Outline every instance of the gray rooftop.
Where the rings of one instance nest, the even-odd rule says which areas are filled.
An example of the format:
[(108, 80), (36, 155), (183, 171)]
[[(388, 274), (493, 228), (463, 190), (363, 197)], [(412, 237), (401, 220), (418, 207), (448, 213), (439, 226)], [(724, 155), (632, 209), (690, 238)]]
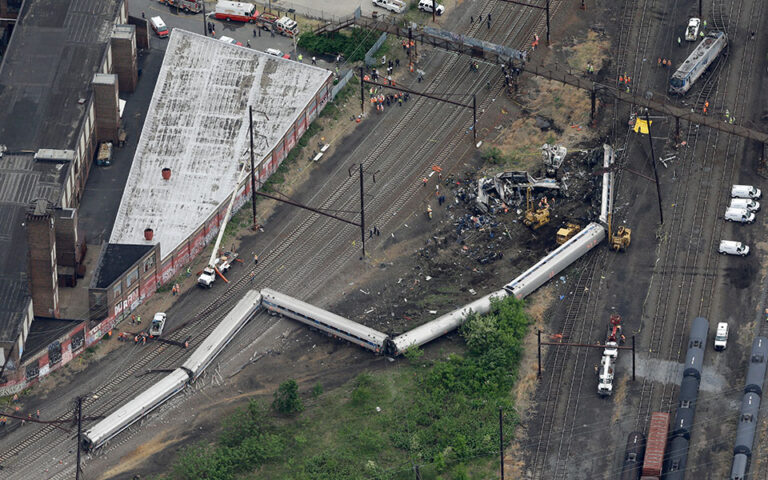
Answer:
[(87, 100), (91, 92), (90, 81), (100, 65), (110, 38), (120, 0), (25, 0), (4, 61), (0, 68), (0, 128), (0, 144), (5, 144), (11, 151), (34, 150), (41, 148), (74, 149), (77, 135), (87, 103), (80, 99)]
[[(165, 257), (192, 234), (233, 192), (241, 163), (248, 160), (248, 105), (253, 106), (255, 160), (259, 163), (286, 133), (302, 111), (331, 75), (328, 70), (273, 56), (248, 48), (240, 47), (179, 29), (173, 29), (112, 232), (110, 243), (135, 245), (150, 244), (144, 238), (144, 229), (150, 227), (155, 231), (152, 244), (160, 242), (161, 258)], [(173, 172), (170, 181), (162, 180), (161, 169), (168, 167)]]
[(0, 252), (4, 252), (0, 257), (0, 340), (12, 340), (16, 338), (25, 307), (29, 299), (29, 295), (26, 277), (27, 265), (27, 251), (26, 232), (23, 226), (26, 210), (33, 200), (44, 199), (57, 206), (69, 162), (36, 161), (33, 153), (4, 154), (0, 157)]

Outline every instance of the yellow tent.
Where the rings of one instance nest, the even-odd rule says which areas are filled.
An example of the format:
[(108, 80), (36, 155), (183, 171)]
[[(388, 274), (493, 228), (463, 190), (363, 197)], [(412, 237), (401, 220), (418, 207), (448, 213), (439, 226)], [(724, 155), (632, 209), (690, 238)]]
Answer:
[(637, 118), (635, 122), (634, 128), (634, 132), (637, 133), (645, 134), (649, 134), (649, 126), (652, 125), (652, 121), (647, 121), (643, 119), (642, 119)]

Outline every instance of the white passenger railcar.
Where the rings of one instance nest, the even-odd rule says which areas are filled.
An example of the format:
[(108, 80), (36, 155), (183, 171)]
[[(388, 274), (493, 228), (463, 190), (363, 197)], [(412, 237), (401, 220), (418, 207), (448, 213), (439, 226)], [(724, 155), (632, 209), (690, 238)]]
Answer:
[(86, 431), (83, 437), (83, 445), (86, 450), (97, 448), (161, 404), (183, 389), (189, 379), (187, 373), (181, 369), (177, 369), (141, 393)]
[(484, 314), (490, 311), (491, 303), (492, 298), (503, 299), (509, 294), (504, 290), (499, 290), (483, 297), (473, 302), (458, 309), (452, 311), (416, 328), (391, 339), (388, 350), (390, 354), (395, 355), (403, 354), (408, 348), (425, 344), (457, 328), (466, 321), (469, 316), (473, 314)]
[(239, 331), (254, 315), (260, 309), (261, 295), (257, 290), (249, 290), (238, 303), (184, 363), (181, 367), (187, 371), (192, 382), (196, 379)]
[(243, 297), (193, 353), (182, 366), (157, 382), (87, 430), (84, 435), (82, 443), (86, 450), (96, 449), (180, 391), (190, 382), (195, 380), (237, 333), (253, 316), (260, 308), (261, 294), (257, 291), (253, 290), (246, 293)]
[(584, 229), (505, 286), (506, 291), (520, 299), (524, 298), (600, 243), (605, 237), (605, 229), (602, 225), (593, 222), (587, 225)]
[(287, 295), (264, 287), (261, 291), (263, 306), (270, 311), (292, 318), (334, 336), (342, 338), (377, 353), (383, 352), (384, 347), (388, 338), (386, 334), (347, 319)]
[(715, 60), (718, 56), (727, 46), (727, 37), (725, 33), (721, 32), (709, 32), (672, 76), (670, 80), (669, 92), (675, 94), (684, 94), (691, 88), (694, 83), (706, 70)]

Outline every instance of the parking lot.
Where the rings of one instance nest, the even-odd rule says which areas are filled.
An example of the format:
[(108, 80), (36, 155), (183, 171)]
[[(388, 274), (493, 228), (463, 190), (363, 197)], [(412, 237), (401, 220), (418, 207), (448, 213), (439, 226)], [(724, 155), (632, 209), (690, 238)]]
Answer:
[[(224, 36), (234, 39), (245, 47), (265, 51), (269, 48), (279, 50), (283, 53), (290, 53), (292, 58), (296, 59), (298, 54), (302, 54), (304, 62), (309, 63), (312, 57), (300, 49), (295, 55), (292, 38), (276, 34), (273, 36), (267, 31), (257, 28), (253, 25), (246, 23), (221, 21), (213, 18), (212, 12), (215, 7), (215, 2), (206, 2), (206, 15), (183, 12), (154, 0), (134, 0), (129, 5), (129, 14), (139, 16), (144, 15), (147, 19), (159, 15), (170, 29), (179, 28), (198, 33), (207, 35), (206, 22), (212, 22), (214, 26), (215, 38), (219, 39)], [(333, 64), (333, 57), (323, 58), (318, 57), (318, 65), (330, 69)], [(159, 42), (167, 41), (152, 33), (151, 43), (154, 49)], [(278, 13), (277, 8), (272, 8), (273, 13)]]

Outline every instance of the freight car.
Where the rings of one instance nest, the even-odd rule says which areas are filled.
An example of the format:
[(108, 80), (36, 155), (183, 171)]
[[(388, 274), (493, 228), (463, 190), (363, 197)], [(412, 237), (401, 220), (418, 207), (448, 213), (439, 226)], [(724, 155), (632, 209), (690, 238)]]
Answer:
[(657, 478), (661, 476), (667, 441), (667, 436), (669, 428), (670, 414), (662, 412), (654, 412), (651, 416), (649, 432), (647, 439), (646, 448), (642, 470), (642, 475), (645, 477)]
[(757, 424), (768, 357), (768, 338), (759, 336), (754, 339), (750, 355), (746, 384), (742, 401), (737, 429), (733, 460), (730, 478), (734, 480), (744, 480), (748, 475), (756, 428)]
[(684, 475), (699, 388), (709, 325), (709, 321), (701, 316), (693, 319), (690, 333), (683, 374), (678, 400), (678, 407), (671, 427), (670, 440), (665, 471), (665, 479), (676, 480), (682, 480)]
[(625, 453), (620, 480), (637, 480), (641, 472), (645, 450), (645, 437), (642, 432), (631, 432), (628, 437), (626, 446)]

